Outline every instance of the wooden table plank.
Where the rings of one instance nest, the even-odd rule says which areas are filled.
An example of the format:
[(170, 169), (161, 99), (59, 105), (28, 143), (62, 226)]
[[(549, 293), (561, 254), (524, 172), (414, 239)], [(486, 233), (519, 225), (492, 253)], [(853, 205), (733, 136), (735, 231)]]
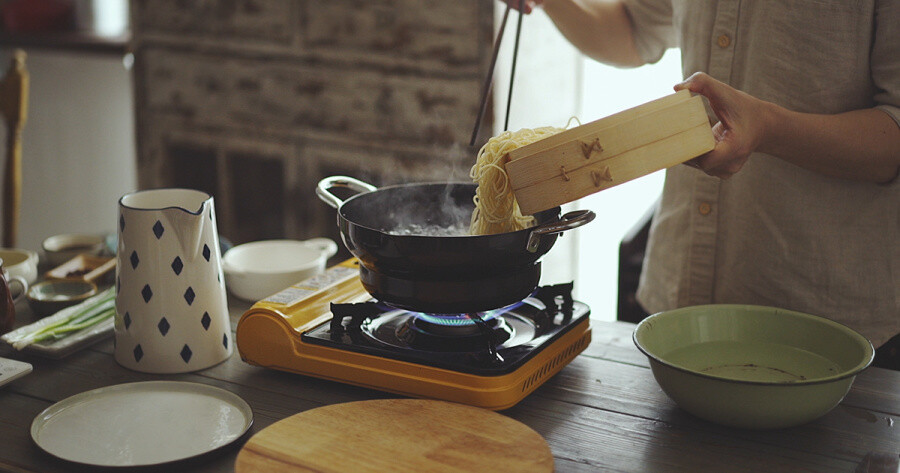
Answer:
[(0, 451), (0, 470), (7, 471), (38, 471), (52, 473), (65, 470), (60, 469), (60, 465), (47, 455), (40, 451), (30, 438), (30, 427), (35, 417), (53, 403), (16, 393), (7, 388), (0, 389), (0, 437), (2, 444)]
[[(651, 374), (646, 357), (635, 348), (631, 339), (634, 324), (594, 322), (592, 346), (520, 404), (501, 413), (526, 423), (545, 437), (554, 453), (557, 472), (616, 471), (723, 471), (853, 471), (873, 454), (900, 455), (900, 428), (894, 429), (893, 422), (900, 421), (900, 373), (871, 368), (859, 376), (843, 404), (818, 421), (797, 428), (774, 431), (747, 431), (717, 426), (694, 417), (675, 406), (659, 388)], [(35, 415), (52, 403), (79, 392), (115, 384), (154, 379), (200, 382), (224, 388), (244, 398), (253, 408), (255, 421), (251, 434), (286, 416), (326, 404), (397, 396), (377, 391), (253, 366), (241, 361), (237, 353), (221, 364), (200, 372), (176, 375), (147, 375), (118, 366), (112, 356), (112, 340), (106, 340), (62, 360), (48, 360), (12, 351), (9, 347), (0, 347), (0, 355), (33, 363), (35, 371), (0, 391), (0, 436), (5, 442), (0, 450), (0, 468), (12, 471), (70, 471), (70, 465), (45, 455), (30, 440), (28, 429)], [(180, 464), (172, 471), (231, 472), (239, 443), (233, 449), (193, 463)], [(232, 303), (232, 328), (248, 305)]]
[[(535, 395), (561, 401), (663, 422), (696, 431), (710, 432), (720, 436), (748, 442), (747, 448), (758, 448), (748, 443), (776, 446), (790, 444), (792, 449), (851, 462), (859, 462), (868, 452), (877, 451), (900, 453), (900, 430), (893, 427), (896, 422), (900, 422), (900, 416), (881, 413), (876, 414), (867, 409), (842, 404), (823, 417), (809, 424), (788, 429), (760, 431), (727, 428), (697, 418), (682, 410), (662, 392), (648, 369), (612, 363), (604, 360), (591, 361), (576, 359), (550, 381), (536, 390)], [(894, 408), (898, 407), (895, 399)]]
[(569, 459), (594, 466), (599, 471), (682, 471), (777, 472), (813, 471), (820, 472), (842, 472), (853, 471), (854, 463), (827, 457), (795, 449), (789, 444), (778, 446), (747, 441), (724, 432), (693, 428), (688, 421), (663, 422), (596, 408), (583, 406), (532, 395), (506, 413), (534, 428), (548, 441), (555, 457)]

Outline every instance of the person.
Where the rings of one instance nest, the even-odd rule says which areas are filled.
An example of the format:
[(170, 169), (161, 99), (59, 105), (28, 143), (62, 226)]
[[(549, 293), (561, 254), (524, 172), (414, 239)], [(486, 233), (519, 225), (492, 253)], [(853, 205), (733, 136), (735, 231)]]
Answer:
[[(648, 314), (683, 306), (717, 303), (739, 303), (775, 306), (828, 317), (863, 333), (878, 347), (875, 365), (900, 369), (900, 136), (900, 0), (742, 2), (734, 0), (525, 0), (522, 10), (527, 13), (540, 6), (569, 41), (589, 57), (624, 68), (657, 62), (668, 48), (680, 47), (685, 80), (674, 86), (706, 97), (716, 146), (711, 152), (667, 170), (659, 207), (655, 210), (637, 296)], [(504, 0), (517, 9), (519, 0)]]

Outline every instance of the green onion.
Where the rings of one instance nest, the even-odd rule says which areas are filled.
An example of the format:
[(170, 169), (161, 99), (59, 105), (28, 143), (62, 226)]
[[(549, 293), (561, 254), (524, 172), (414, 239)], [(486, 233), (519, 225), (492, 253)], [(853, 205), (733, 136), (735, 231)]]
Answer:
[(33, 331), (21, 333), (11, 338), (4, 337), (5, 340), (18, 350), (22, 349), (34, 343), (45, 341), (55, 341), (63, 338), (70, 334), (95, 325), (114, 316), (115, 312), (115, 288), (111, 287), (85, 302), (75, 306), (76, 309), (66, 316), (52, 323), (37, 328)]

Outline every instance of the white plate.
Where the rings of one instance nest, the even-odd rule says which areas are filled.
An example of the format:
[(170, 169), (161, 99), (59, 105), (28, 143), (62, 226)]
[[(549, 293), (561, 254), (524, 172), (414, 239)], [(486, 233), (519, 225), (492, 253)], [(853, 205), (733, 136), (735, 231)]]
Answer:
[(39, 447), (53, 456), (76, 463), (108, 467), (157, 465), (202, 455), (232, 443), (248, 431), (252, 423), (252, 410), (246, 402), (236, 395), (225, 390), (203, 384), (171, 381), (149, 381), (110, 386), (74, 395), (47, 408), (34, 419), (31, 428), (31, 436)]

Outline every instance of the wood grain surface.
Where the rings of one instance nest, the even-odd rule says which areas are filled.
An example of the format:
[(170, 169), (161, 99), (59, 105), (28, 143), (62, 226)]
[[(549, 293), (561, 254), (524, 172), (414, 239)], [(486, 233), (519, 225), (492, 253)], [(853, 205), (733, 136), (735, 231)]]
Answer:
[(381, 399), (329, 405), (300, 413), (271, 425), (252, 437), (238, 454), (235, 469), (238, 473), (291, 472), (345, 472), (350, 473), (383, 472), (510, 472), (520, 473), (553, 471), (554, 461), (548, 445), (538, 433), (520, 422), (492, 411), (445, 401), (410, 399)]
[[(535, 430), (551, 448), (556, 472), (688, 472), (719, 471), (757, 473), (835, 472), (842, 473), (860, 471), (897, 473), (897, 467), (879, 469), (874, 459), (900, 456), (900, 372), (871, 367), (859, 375), (842, 403), (829, 414), (807, 425), (774, 431), (749, 431), (724, 427), (698, 419), (678, 408), (661, 390), (652, 376), (647, 358), (636, 349), (632, 340), (633, 323), (592, 321), (592, 345), (521, 403), (500, 413)], [(78, 471), (77, 467), (46, 455), (30, 439), (29, 428), (36, 415), (53, 403), (83, 391), (121, 383), (157, 379), (199, 382), (227, 389), (250, 403), (254, 413), (253, 436), (279, 421), (323, 406), (359, 401), (397, 398), (389, 393), (248, 365), (236, 354), (221, 364), (199, 372), (175, 375), (151, 375), (131, 371), (116, 364), (112, 356), (113, 342), (110, 338), (59, 361), (16, 352), (7, 345), (0, 345), (0, 356), (31, 362), (35, 371), (0, 389), (0, 471), (55, 473)], [(165, 472), (218, 473), (234, 472), (242, 441), (229, 448), (193, 462), (167, 466)], [(249, 304), (231, 299), (232, 329)], [(35, 321), (24, 302), (17, 305), (19, 325)]]

